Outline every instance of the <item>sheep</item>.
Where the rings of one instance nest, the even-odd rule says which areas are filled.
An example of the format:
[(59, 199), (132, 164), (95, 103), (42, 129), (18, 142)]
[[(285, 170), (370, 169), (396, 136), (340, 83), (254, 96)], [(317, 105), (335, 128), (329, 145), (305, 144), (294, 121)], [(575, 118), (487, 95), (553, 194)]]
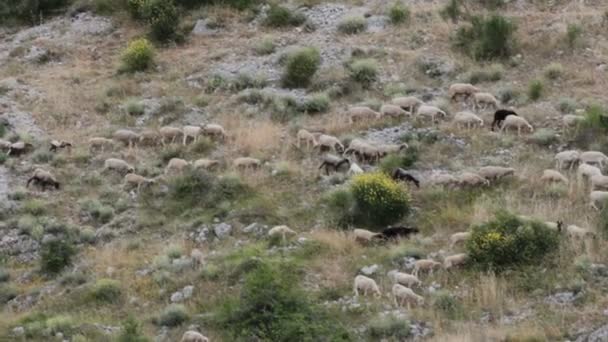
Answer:
[(142, 145), (156, 145), (159, 139), (159, 135), (158, 131), (151, 129), (146, 129), (140, 133), (139, 144)]
[(392, 288), (392, 293), (394, 298), (394, 302), (396, 306), (402, 306), (406, 301), (408, 310), (410, 310), (412, 301), (417, 305), (424, 305), (424, 298), (421, 296), (414, 293), (412, 289), (399, 284), (394, 284)]
[(471, 96), (480, 91), (479, 89), (471, 84), (463, 83), (455, 83), (450, 86), (448, 92), (451, 101), (456, 101), (458, 96), (462, 95), (467, 99)]
[(165, 169), (164, 174), (166, 175), (174, 173), (180, 173), (186, 170), (187, 167), (191, 165), (191, 162), (178, 158), (172, 158), (168, 163)]
[(234, 158), (233, 165), (236, 169), (249, 169), (247, 168), (255, 169), (260, 167), (262, 162), (258, 159), (249, 157), (240, 157), (235, 159)]
[(591, 164), (598, 164), (601, 170), (604, 168), (604, 163), (608, 161), (608, 155), (607, 157), (604, 153), (597, 151), (587, 151), (580, 154), (580, 159), (582, 163)]
[(355, 154), (358, 160), (363, 161), (367, 161), (372, 163), (380, 158), (381, 153), (379, 149), (375, 146), (368, 142), (360, 139), (355, 139), (350, 142), (348, 149), (343, 152), (347, 155), (351, 153)]
[(354, 280), (354, 284), (353, 289), (355, 294), (355, 298), (359, 296), (359, 290), (363, 291), (363, 296), (367, 296), (368, 291), (372, 291), (376, 296), (380, 297), (381, 293), (379, 288), (376, 282), (371, 278), (361, 275), (357, 275)]
[(393, 117), (397, 118), (401, 116), (411, 116), (411, 113), (396, 105), (384, 104), (386, 105), (381, 106), (380, 111), (383, 117), (384, 116), (389, 117)]
[(363, 106), (357, 106), (349, 108), (349, 115), (351, 123), (354, 123), (360, 121), (380, 119), (382, 116), (382, 114), (371, 109), (371, 108)]
[(131, 173), (135, 171), (134, 167), (129, 164), (125, 161), (121, 159), (114, 158), (110, 158), (105, 160), (104, 164), (104, 168), (102, 172), (109, 170), (117, 171), (117, 172), (126, 174)]
[(543, 222), (548, 228), (556, 231), (560, 232), (564, 229), (564, 225), (563, 221), (559, 220), (555, 222), (547, 221)]
[(418, 117), (426, 116), (431, 118), (431, 122), (435, 122), (435, 118), (438, 114), (439, 115), (445, 118), (447, 116), (446, 112), (445, 112), (438, 108), (434, 106), (425, 105), (421, 105), (418, 109), (416, 113)]
[(580, 153), (575, 150), (569, 150), (567, 151), (563, 151), (556, 154), (554, 158), (556, 161), (556, 169), (561, 170), (565, 168), (571, 169), (575, 167), (580, 160)]
[(417, 276), (418, 278), (418, 275), (421, 270), (424, 271), (428, 271), (430, 275), (431, 274), (433, 273), (434, 268), (437, 268), (441, 266), (441, 263), (435, 261), (431, 259), (420, 259), (415, 262), (414, 267), (413, 275)]
[(430, 182), (434, 185), (447, 186), (453, 186), (458, 184), (459, 183), (459, 179), (454, 176), (450, 174), (436, 174), (431, 177), (431, 178)]
[(201, 169), (210, 170), (218, 166), (221, 163), (217, 160), (207, 159), (199, 159), (195, 161), (194, 161), (193, 165), (194, 169)]
[(48, 171), (39, 168), (35, 169), (33, 174), (28, 180), (26, 184), (26, 189), (32, 182), (42, 186), (43, 190), (49, 185), (58, 189), (60, 188), (60, 184), (52, 174)]
[(370, 231), (363, 229), (354, 229), (353, 232), (356, 241), (365, 244), (372, 242), (373, 239), (376, 238), (380, 237), (382, 235), (379, 233), (374, 233)]
[(103, 152), (104, 152), (105, 147), (109, 145), (110, 148), (114, 146), (114, 144), (113, 140), (101, 137), (93, 137), (88, 140), (89, 144), (91, 150), (94, 150), (100, 148), (102, 153)]
[(399, 181), (409, 182), (413, 183), (418, 189), (420, 186), (420, 181), (414, 176), (412, 174), (401, 168), (395, 168), (391, 174), (391, 176), (394, 180)]
[(568, 236), (574, 239), (582, 239), (580, 240), (587, 238), (595, 239), (596, 235), (596, 234), (588, 229), (579, 227), (575, 225), (568, 225), (566, 229)]
[(594, 166), (587, 164), (580, 164), (577, 170), (577, 178), (578, 182), (581, 182), (594, 176), (601, 176), (602, 174), (600, 169), (595, 166)]
[(338, 171), (341, 166), (341, 165), (345, 164), (350, 167), (350, 160), (346, 158), (341, 158), (334, 155), (328, 154), (323, 157), (323, 158), (322, 162), (319, 167), (319, 169), (321, 169), (325, 168), (326, 174), (329, 175), (329, 168), (333, 168), (334, 172), (338, 172)]
[(421, 286), (422, 282), (415, 276), (411, 274), (404, 273), (396, 271), (397, 270), (392, 270), (387, 273), (387, 276), (395, 283), (403, 285), (409, 287), (417, 286)]
[(395, 105), (399, 106), (402, 109), (408, 112), (410, 116), (414, 113), (419, 106), (423, 104), (423, 102), (415, 97), (411, 96), (406, 96), (408, 97), (400, 97), (394, 98), (391, 102)]
[(564, 127), (571, 127), (575, 126), (579, 123), (585, 121), (585, 117), (580, 115), (567, 114), (562, 117), (562, 120)]
[(300, 148), (301, 144), (302, 141), (306, 142), (307, 149), (308, 148), (312, 147), (310, 146), (314, 146), (318, 143), (315, 137), (312, 133), (307, 130), (303, 129), (300, 129), (297, 133), (297, 147)]
[(447, 270), (451, 269), (451, 268), (464, 265), (467, 261), (469, 256), (465, 253), (460, 253), (453, 255), (449, 256), (444, 259), (444, 268)]
[(558, 171), (550, 169), (545, 169), (547, 170), (544, 170), (540, 179), (542, 182), (557, 183), (561, 182), (567, 185), (569, 182), (567, 178)]
[(528, 129), (530, 133), (534, 132), (534, 128), (529, 124), (527, 120), (522, 117), (518, 116), (509, 115), (505, 119), (500, 130), (500, 132), (502, 132), (510, 128), (517, 128), (518, 136), (521, 136), (521, 132), (522, 128)]
[(26, 153), (32, 149), (33, 145), (29, 143), (26, 143), (22, 141), (12, 143), (9, 148), (7, 155), (12, 156), (18, 156), (22, 154)]
[(465, 241), (469, 239), (471, 235), (471, 232), (459, 232), (451, 235), (449, 239), (450, 243), (450, 247), (451, 249), (458, 243)]
[(489, 180), (486, 179), (478, 174), (470, 172), (464, 172), (458, 176), (458, 184), (461, 186), (473, 186), (486, 185), (486, 186), (490, 184)]
[(456, 113), (454, 117), (454, 121), (453, 121), (455, 125), (460, 126), (464, 128), (469, 129), (477, 125), (480, 127), (484, 127), (484, 121), (479, 117), (473, 113), (468, 111), (464, 111)]
[(381, 231), (379, 238), (386, 241), (386, 240), (397, 239), (403, 237), (408, 239), (410, 235), (419, 233), (419, 229), (415, 227), (398, 226), (396, 227), (389, 226)]
[(186, 331), (183, 335), (181, 340), (179, 341), (182, 342), (209, 342), (209, 339), (203, 335), (195, 331)]
[(199, 126), (187, 125), (182, 128), (183, 136), (183, 145), (185, 146), (189, 137), (193, 137), (193, 143), (196, 143), (203, 129)]
[(286, 225), (281, 225), (271, 228), (268, 232), (268, 236), (273, 237), (271, 236), (276, 236), (280, 235), (282, 237), (283, 241), (285, 240), (287, 235), (296, 235), (297, 233)]
[(124, 129), (120, 129), (116, 131), (115, 131), (113, 135), (113, 140), (118, 141), (116, 142), (121, 142), (130, 148), (134, 147), (135, 145), (139, 140), (140, 136), (136, 133), (130, 130)]
[(125, 175), (123, 187), (127, 189), (131, 188), (135, 186), (138, 194), (142, 186), (150, 185), (155, 183), (155, 179), (150, 179), (134, 173), (129, 173)]
[(55, 152), (59, 149), (67, 148), (71, 150), (72, 146), (73, 147), (72, 143), (64, 141), (53, 140), (50, 142), (50, 146), (49, 151), (54, 152)]
[(191, 250), (190, 257), (192, 261), (194, 268), (197, 268), (201, 266), (204, 262), (204, 254), (198, 249), (195, 248)]
[(212, 136), (218, 136), (222, 139), (220, 140), (224, 140), (227, 138), (227, 134), (225, 130), (221, 125), (217, 124), (206, 124), (202, 126), (202, 130), (204, 134)]
[(483, 105), (483, 109), (486, 109), (488, 105), (492, 106), (494, 109), (498, 109), (499, 102), (492, 94), (484, 92), (478, 92), (474, 94), (474, 105), (476, 109), (482, 109), (482, 105)]
[(3, 150), (8, 151), (10, 149), (11, 143), (11, 142), (6, 140), (0, 139), (0, 150)]
[(597, 175), (597, 174), (590, 177), (591, 185), (591, 189), (594, 190), (608, 190), (608, 176), (601, 175)]
[(515, 168), (510, 168), (495, 166), (486, 166), (482, 167), (478, 170), (478, 174), (484, 178), (491, 181), (493, 180), (497, 180), (504, 177), (515, 174)]
[(410, 147), (409, 146), (409, 145), (405, 143), (401, 143), (403, 144), (385, 144), (377, 145), (376, 147), (380, 153), (380, 157), (383, 157), (389, 154), (396, 153), (404, 150)]
[(183, 135), (183, 131), (181, 129), (174, 127), (168, 126), (164, 126), (159, 129), (161, 144), (165, 147), (167, 139), (172, 145), (179, 136)]
[(314, 144), (314, 148), (319, 148), (320, 151), (322, 151), (326, 148), (327, 148), (331, 151), (332, 150), (336, 152), (341, 153), (344, 151), (344, 146), (340, 141), (339, 139), (333, 136), (324, 134), (322, 134), (317, 138), (317, 142), (315, 146)]
[(494, 117), (493, 121), (491, 125), (491, 131), (493, 131), (496, 126), (500, 129), (502, 126), (503, 121), (509, 116), (518, 116), (518, 114), (514, 111), (510, 109), (499, 109), (494, 113)]
[(591, 201), (591, 207), (596, 210), (600, 210), (608, 200), (608, 192), (606, 191), (592, 191), (589, 196)]
[(351, 176), (360, 174), (364, 173), (364, 171), (359, 165), (355, 163), (351, 163), (350, 167), (347, 173), (347, 175)]

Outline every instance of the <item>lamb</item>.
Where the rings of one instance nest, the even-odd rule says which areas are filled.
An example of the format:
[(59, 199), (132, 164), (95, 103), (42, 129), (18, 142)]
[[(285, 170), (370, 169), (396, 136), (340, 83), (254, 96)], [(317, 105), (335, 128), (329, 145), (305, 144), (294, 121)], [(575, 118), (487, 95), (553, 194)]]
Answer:
[(583, 163), (590, 164), (598, 164), (601, 170), (602, 169), (604, 168), (604, 163), (608, 161), (608, 155), (607, 157), (604, 153), (597, 151), (588, 151), (581, 153), (580, 158), (580, 159)]
[(209, 339), (203, 335), (195, 331), (186, 331), (183, 335), (181, 340), (179, 341), (182, 342), (209, 342)]
[(556, 154), (554, 158), (556, 161), (556, 169), (561, 170), (565, 168), (571, 169), (575, 167), (580, 160), (580, 153), (575, 150), (569, 150), (567, 151), (563, 151)]
[(245, 169), (249, 168), (254, 169), (258, 168), (261, 166), (261, 162), (259, 159), (248, 157), (238, 157), (240, 158), (236, 158), (233, 162), (234, 167), (238, 169)]
[(386, 105), (381, 106), (380, 111), (380, 113), (384, 116), (397, 118), (401, 116), (411, 116), (411, 113), (407, 111), (396, 105), (384, 104)]
[(458, 184), (461, 186), (473, 186), (486, 185), (486, 186), (490, 184), (489, 180), (486, 179), (478, 174), (470, 172), (463, 172), (458, 178)]
[(280, 225), (272, 228), (268, 231), (268, 235), (272, 237), (272, 236), (276, 236), (280, 235), (281, 236), (283, 240), (285, 240), (287, 235), (296, 235), (297, 233), (286, 225)]
[(100, 148), (102, 153), (103, 152), (104, 152), (105, 147), (109, 145), (110, 148), (114, 146), (114, 144), (113, 140), (101, 137), (93, 137), (88, 140), (89, 144), (91, 150), (94, 150)]
[(364, 171), (359, 165), (355, 163), (351, 163), (350, 167), (347, 173), (347, 175), (351, 176), (364, 173)]
[(29, 187), (30, 183), (35, 183), (43, 187), (43, 191), (47, 185), (55, 188), (56, 189), (60, 189), (60, 184), (52, 174), (48, 171), (39, 168), (35, 169), (33, 174), (28, 180), (26, 184), (26, 188)]
[(126, 189), (136, 187), (137, 194), (140, 190), (142, 186), (145, 186), (150, 185), (155, 183), (155, 179), (150, 179), (134, 173), (129, 173), (125, 175), (123, 187)]
[(351, 123), (356, 123), (354, 122), (362, 121), (380, 119), (382, 116), (382, 114), (371, 109), (371, 108), (363, 106), (358, 106), (349, 108), (349, 115)]
[(545, 169), (547, 170), (544, 170), (541, 177), (540, 178), (541, 181), (546, 182), (553, 183), (557, 183), (561, 182), (567, 185), (569, 182), (567, 178), (558, 171), (550, 169)]
[(414, 227), (399, 226), (395, 227), (390, 226), (382, 230), (379, 237), (384, 240), (397, 239), (403, 237), (408, 239), (410, 235), (419, 233), (419, 228)]
[(10, 145), (7, 155), (12, 156), (18, 156), (28, 152), (29, 151), (33, 148), (33, 144), (22, 142), (24, 141), (20, 141), (14, 143)]
[(594, 175), (590, 177), (591, 185), (591, 189), (594, 190), (608, 190), (608, 176), (600, 175)]
[(185, 146), (189, 137), (193, 137), (193, 143), (197, 142), (199, 137), (202, 132), (202, 127), (198, 126), (187, 125), (182, 128), (183, 136), (183, 145)]
[(140, 133), (139, 144), (142, 145), (156, 145), (159, 139), (159, 134), (156, 130), (150, 129), (146, 129)]
[(484, 126), (484, 121), (479, 117), (473, 113), (468, 111), (462, 111), (464, 112), (459, 112), (455, 114), (454, 119), (454, 124), (465, 128), (470, 129), (478, 124), (480, 128)]
[(183, 159), (177, 158), (172, 158), (167, 165), (164, 172), (165, 174), (166, 175), (174, 173), (180, 173), (186, 170), (187, 167), (191, 165), (191, 163), (190, 162)]
[(600, 210), (608, 200), (608, 192), (606, 191), (592, 191), (590, 194), (591, 206), (593, 209)]
[(428, 271), (430, 275), (431, 273), (432, 275), (434, 269), (440, 267), (441, 265), (442, 264), (431, 259), (420, 259), (415, 262), (414, 267), (413, 275), (418, 276), (418, 275), (421, 270), (424, 271)]
[(581, 182), (594, 176), (601, 176), (602, 174), (599, 168), (596, 167), (588, 164), (580, 164), (577, 170), (577, 178), (579, 182)]
[(168, 126), (164, 126), (159, 129), (159, 131), (161, 140), (161, 144), (164, 146), (166, 145), (166, 141), (169, 140), (169, 141), (172, 145), (178, 137), (182, 135), (183, 135), (183, 131), (181, 129), (174, 127)]
[(562, 116), (562, 120), (564, 127), (571, 127), (575, 126), (579, 123), (585, 121), (585, 117), (580, 115), (576, 115), (569, 114)]
[(380, 237), (382, 235), (379, 233), (374, 233), (370, 231), (363, 229), (354, 229), (353, 233), (355, 237), (355, 240), (361, 243), (366, 244), (372, 242), (373, 239), (376, 238)]
[(359, 290), (363, 291), (363, 296), (367, 296), (368, 291), (373, 292), (376, 296), (381, 297), (381, 293), (377, 284), (374, 279), (361, 275), (357, 275), (354, 280), (354, 285), (353, 289), (355, 294), (355, 298), (359, 296)]
[(219, 166), (220, 162), (218, 160), (206, 159), (199, 159), (195, 161), (194, 161), (193, 165), (194, 169), (199, 169), (210, 170), (218, 166)]
[(315, 147), (313, 148), (319, 148), (320, 151), (323, 151), (325, 147), (326, 148), (340, 153), (344, 151), (344, 146), (340, 141), (339, 139), (333, 136), (324, 134), (321, 134), (317, 140), (317, 144), (313, 146)]
[(396, 153), (404, 150), (408, 148), (409, 146), (408, 144), (404, 143), (400, 144), (385, 144), (377, 145), (376, 147), (380, 153), (380, 157), (383, 157), (387, 155), (392, 153)]
[(588, 229), (579, 227), (575, 225), (568, 225), (566, 229), (566, 231), (569, 237), (576, 239), (582, 239), (580, 240), (587, 238), (595, 239), (596, 235), (596, 234)]
[(334, 155), (328, 154), (323, 157), (323, 161), (319, 167), (319, 169), (321, 169), (325, 168), (326, 174), (329, 175), (329, 168), (333, 168), (334, 172), (338, 172), (339, 169), (341, 165), (345, 164), (350, 167), (350, 160), (346, 158), (341, 158)]
[(497, 180), (504, 177), (515, 174), (515, 168), (510, 168), (495, 166), (486, 166), (479, 169), (478, 174), (484, 178), (490, 180)]
[(448, 270), (454, 267), (462, 266), (466, 263), (468, 259), (468, 255), (465, 253), (460, 253), (453, 255), (449, 256), (444, 259), (444, 267), (447, 271)]
[(522, 117), (510, 115), (506, 117), (500, 130), (502, 132), (510, 128), (517, 128), (518, 136), (520, 136), (522, 128), (529, 130), (530, 133), (534, 132), (534, 131), (533, 127), (529, 124), (527, 120)]
[(492, 94), (484, 92), (478, 92), (474, 94), (474, 105), (476, 109), (482, 109), (482, 105), (483, 105), (483, 109), (486, 109), (488, 105), (492, 106), (494, 109), (498, 109), (499, 102)]
[(470, 238), (471, 234), (470, 232), (459, 232), (451, 235), (449, 239), (450, 243), (450, 248), (452, 249), (456, 244), (467, 240)]
[(447, 116), (446, 112), (445, 112), (438, 108), (434, 106), (425, 105), (421, 105), (418, 109), (416, 113), (417, 116), (426, 116), (431, 118), (431, 122), (435, 122), (435, 119), (437, 115), (439, 115), (443, 117)]
[(116, 141), (121, 142), (130, 148), (131, 148), (139, 141), (140, 135), (130, 130), (124, 129), (120, 129), (116, 131), (115, 131), (113, 135), (113, 139)]
[(496, 126), (500, 129), (502, 126), (503, 121), (509, 116), (518, 116), (518, 114), (514, 111), (510, 109), (499, 109), (494, 113), (494, 117), (493, 121), (491, 125), (491, 131), (493, 131)]
[(411, 96), (406, 96), (408, 97), (398, 97), (391, 100), (393, 104), (398, 106), (409, 113), (409, 115), (413, 114), (419, 106), (423, 104), (423, 102), (415, 97)]
[(409, 182), (413, 183), (418, 189), (420, 186), (420, 181), (414, 176), (412, 174), (401, 168), (395, 168), (391, 174), (391, 176), (394, 180), (399, 181)]
[(204, 254), (198, 249), (195, 248), (191, 250), (190, 257), (192, 261), (194, 268), (197, 268), (201, 266), (204, 262)]
[(394, 302), (396, 306), (402, 306), (406, 301), (408, 310), (410, 310), (412, 302), (418, 305), (423, 305), (424, 301), (423, 297), (416, 294), (409, 288), (399, 284), (394, 284), (392, 288), (392, 293), (394, 298)]
[(227, 138), (227, 134), (225, 130), (221, 125), (217, 124), (206, 124), (202, 126), (202, 130), (204, 134), (213, 136), (217, 136), (221, 138), (221, 140), (225, 140)]
[(297, 147), (300, 148), (301, 144), (302, 141), (306, 142), (306, 144), (307, 148), (311, 148), (309, 147), (314, 146), (318, 143), (314, 135), (310, 132), (304, 129), (300, 129), (297, 133)]
[(70, 149), (73, 147), (72, 143), (64, 141), (53, 140), (50, 142), (50, 146), (49, 151), (54, 152), (61, 148), (61, 149), (66, 148)]
[(411, 274), (404, 273), (396, 271), (397, 270), (392, 270), (387, 273), (387, 276), (395, 283), (403, 285), (409, 287), (417, 286), (421, 286), (422, 282), (415, 276)]
[(110, 158), (105, 160), (104, 164), (104, 168), (102, 172), (109, 170), (117, 171), (117, 172), (125, 174), (129, 173), (133, 173), (135, 171), (134, 167), (129, 164), (125, 161), (121, 159), (114, 158)]
[(479, 89), (471, 84), (463, 83), (455, 83), (450, 86), (448, 92), (451, 101), (456, 101), (458, 96), (464, 96), (467, 100), (471, 96), (480, 91)]

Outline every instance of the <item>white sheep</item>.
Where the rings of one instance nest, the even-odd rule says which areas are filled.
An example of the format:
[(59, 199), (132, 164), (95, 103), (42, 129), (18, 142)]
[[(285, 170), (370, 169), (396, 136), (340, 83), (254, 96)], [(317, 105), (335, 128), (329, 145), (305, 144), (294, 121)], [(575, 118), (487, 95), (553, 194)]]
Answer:
[(410, 310), (412, 302), (416, 305), (424, 305), (424, 299), (422, 296), (415, 294), (413, 290), (409, 288), (399, 284), (394, 284), (392, 288), (392, 294), (394, 298), (394, 302), (396, 306), (401, 306), (405, 303), (403, 302), (407, 303), (408, 310)]
[(187, 125), (182, 128), (183, 136), (183, 145), (185, 146), (189, 137), (193, 138), (193, 143), (197, 143), (198, 139), (202, 132), (202, 127), (198, 126)]
[(462, 266), (466, 263), (468, 259), (468, 255), (465, 253), (460, 253), (453, 255), (449, 256), (444, 259), (444, 267), (447, 271), (448, 270), (454, 267)]
[(417, 286), (421, 286), (422, 282), (415, 276), (411, 274), (395, 271), (397, 270), (392, 270), (387, 273), (387, 276), (395, 283), (396, 283), (409, 287)]
[(179, 341), (182, 342), (209, 342), (209, 339), (203, 335), (195, 331), (186, 331), (183, 335), (181, 340)]
[(233, 164), (233, 166), (237, 169), (250, 169), (248, 168), (254, 169), (258, 168), (261, 166), (261, 162), (259, 159), (248, 157), (241, 157), (234, 159)]
[(323, 148), (327, 148), (336, 152), (343, 152), (344, 150), (344, 146), (340, 141), (339, 139), (333, 136), (324, 134), (321, 134), (317, 139), (317, 144), (316, 142), (315, 148), (320, 148), (318, 149), (323, 150)]
[(597, 167), (592, 165), (586, 164), (582, 163), (584, 164), (580, 164), (577, 170), (577, 178), (579, 182), (581, 182), (594, 176), (598, 175), (602, 175), (601, 170)]
[(471, 186), (473, 187), (483, 185), (487, 186), (490, 185), (490, 181), (483, 177), (478, 174), (471, 172), (462, 172), (458, 177), (458, 184), (461, 186)]
[(608, 191), (592, 191), (589, 196), (591, 203), (591, 207), (594, 209), (599, 210), (604, 207), (604, 206), (608, 200)]
[(227, 134), (225, 130), (222, 125), (216, 124), (206, 124), (202, 126), (203, 133), (207, 135), (216, 136), (220, 136), (221, 140), (225, 140), (227, 138)]
[(164, 126), (159, 129), (160, 136), (162, 146), (166, 145), (166, 142), (168, 139), (171, 144), (175, 142), (175, 141), (179, 136), (183, 135), (183, 131), (181, 129), (174, 127), (168, 126)]
[(447, 116), (446, 112), (445, 112), (437, 107), (423, 104), (418, 109), (416, 113), (417, 117), (430, 117), (431, 121), (431, 122), (435, 122), (435, 119), (437, 115), (441, 116), (445, 118)]
[(355, 294), (355, 298), (359, 296), (359, 291), (363, 291), (363, 296), (367, 296), (368, 291), (374, 292), (375, 296), (381, 297), (381, 293), (379, 288), (376, 282), (371, 278), (361, 275), (357, 275), (354, 280), (354, 284), (353, 289)]
[(497, 109), (499, 105), (499, 101), (491, 94), (486, 92), (478, 92), (474, 94), (474, 105), (476, 109), (482, 109), (482, 105), (484, 110), (485, 109), (486, 109), (488, 105), (494, 107), (492, 108)]
[(410, 146), (406, 143), (401, 143), (403, 144), (381, 144), (376, 146), (376, 147), (380, 153), (380, 157), (383, 157), (389, 154), (396, 153), (407, 149)]
[(597, 174), (590, 177), (591, 187), (592, 190), (608, 190), (608, 176), (600, 175), (597, 175)]
[(113, 140), (101, 137), (93, 137), (88, 140), (89, 144), (91, 150), (101, 149), (101, 153), (102, 151), (103, 153), (106, 146), (111, 148), (115, 145)]
[(354, 229), (353, 233), (355, 237), (355, 240), (361, 243), (369, 243), (376, 237), (378, 237), (382, 235), (379, 233), (374, 233), (370, 231), (363, 229)]
[(556, 231), (561, 232), (563, 228), (563, 221), (558, 221), (560, 220), (556, 221), (558, 222), (548, 221), (543, 222), (548, 228)]
[(147, 178), (137, 174), (133, 173), (129, 173), (125, 175), (124, 179), (124, 183), (123, 185), (124, 189), (129, 189), (135, 187), (137, 192), (138, 193), (139, 193), (142, 186), (145, 186), (150, 185), (155, 183), (154, 179)]
[(191, 163), (190, 162), (180, 158), (172, 158), (167, 165), (164, 172), (165, 174), (166, 175), (178, 173), (185, 171), (187, 167), (191, 165)]
[(110, 158), (105, 160), (104, 164), (104, 168), (102, 172), (109, 170), (117, 171), (117, 172), (126, 174), (129, 173), (133, 173), (135, 169), (134, 168), (134, 167), (129, 164), (125, 161), (121, 159), (114, 158)]
[(423, 102), (415, 97), (411, 96), (406, 96), (408, 97), (401, 97), (393, 98), (391, 102), (395, 105), (396, 105), (408, 112), (410, 116), (416, 111), (417, 107), (418, 107), (423, 104)]
[(458, 243), (463, 242), (469, 239), (471, 235), (471, 233), (469, 232), (459, 232), (451, 235), (449, 239), (450, 243), (450, 248), (452, 248)]
[(549, 169), (545, 169), (547, 170), (544, 170), (541, 177), (540, 178), (541, 181), (546, 182), (553, 183), (557, 183), (561, 182), (567, 185), (569, 182), (567, 178), (559, 172), (560, 171)]
[(502, 132), (510, 128), (517, 128), (518, 136), (521, 136), (521, 132), (522, 128), (528, 130), (531, 134), (534, 130), (534, 128), (529, 124), (527, 120), (520, 116), (510, 115), (505, 118), (505, 119), (500, 130)]
[(568, 225), (566, 229), (566, 231), (569, 237), (576, 239), (595, 238), (596, 234), (588, 229), (579, 227), (580, 226), (572, 225)]
[(349, 145), (349, 147), (343, 153), (347, 155), (354, 152), (356, 156), (359, 161), (367, 161), (372, 162), (380, 158), (380, 150), (369, 142), (365, 141), (361, 139), (353, 139)]
[(347, 175), (351, 176), (364, 173), (364, 171), (359, 165), (355, 163), (351, 163), (349, 170), (347, 171)]
[(580, 158), (580, 159), (583, 163), (590, 164), (598, 164), (601, 170), (602, 169), (604, 168), (604, 163), (608, 161), (608, 155), (607, 157), (604, 153), (597, 151), (588, 151), (581, 153)]
[(585, 117), (581, 115), (579, 115), (567, 114), (562, 117), (562, 121), (564, 126), (567, 127), (571, 127), (575, 126), (579, 123), (585, 121)]
[(307, 130), (303, 129), (300, 129), (297, 133), (297, 147), (299, 148), (301, 147), (301, 143), (302, 141), (306, 142), (307, 149), (308, 148), (312, 147), (310, 146), (315, 146), (317, 143), (316, 137), (312, 133)]
[(453, 122), (457, 126), (469, 129), (475, 126), (484, 127), (484, 121), (479, 117), (473, 113), (468, 111), (463, 111), (455, 114)]
[(194, 268), (197, 268), (201, 266), (204, 262), (204, 256), (203, 252), (198, 249), (195, 248), (191, 250), (190, 257), (192, 261)]
[(377, 112), (368, 107), (362, 106), (357, 106), (349, 108), (349, 115), (351, 123), (354, 123), (359, 121), (374, 120), (380, 119), (382, 116), (381, 112)]
[(128, 146), (130, 148), (134, 146), (139, 140), (140, 136), (136, 133), (130, 130), (124, 129), (120, 129), (116, 131), (115, 131), (113, 135), (113, 139), (119, 142), (121, 142)]
[(459, 95), (462, 95), (467, 99), (471, 96), (480, 91), (479, 89), (471, 84), (465, 83), (455, 83), (450, 86), (448, 92), (449, 97), (452, 101), (456, 100)]
[(296, 235), (297, 233), (286, 225), (280, 225), (272, 228), (268, 231), (268, 235), (272, 237), (272, 236), (276, 236), (280, 235), (281, 236), (283, 240), (285, 240), (287, 235)]
[(414, 267), (413, 276), (414, 274), (417, 278), (420, 271), (428, 271), (430, 275), (431, 274), (432, 274), (434, 269), (440, 267), (441, 265), (442, 264), (431, 259), (420, 259), (415, 262)]
[(144, 129), (139, 135), (139, 144), (142, 145), (140, 144), (156, 145), (159, 139), (159, 135), (158, 131), (151, 129)]
[(194, 169), (199, 169), (210, 170), (218, 166), (221, 163), (217, 160), (209, 159), (202, 158), (204, 159), (199, 159), (195, 161), (194, 161), (193, 165)]
[(494, 166), (486, 166), (482, 167), (478, 170), (478, 174), (484, 178), (490, 180), (497, 180), (514, 174), (516, 169), (512, 168)]
[(397, 105), (385, 104), (386, 105), (382, 105), (380, 109), (380, 113), (384, 116), (397, 118), (403, 116), (411, 116), (411, 113), (410, 113), (398, 106)]
[(566, 167), (570, 169), (574, 168), (580, 160), (580, 153), (575, 150), (564, 151), (560, 152), (555, 155), (556, 165), (556, 169), (561, 170)]
[(450, 174), (436, 174), (431, 177), (430, 182), (430, 183), (434, 185), (445, 186), (453, 186), (458, 184), (460, 180), (456, 177)]

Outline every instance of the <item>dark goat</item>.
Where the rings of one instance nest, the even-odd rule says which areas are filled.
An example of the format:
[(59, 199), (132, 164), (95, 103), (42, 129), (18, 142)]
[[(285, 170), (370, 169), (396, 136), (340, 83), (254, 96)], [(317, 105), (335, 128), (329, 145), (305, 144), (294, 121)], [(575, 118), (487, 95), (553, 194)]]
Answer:
[(401, 168), (397, 168), (395, 169), (394, 169), (391, 175), (394, 180), (398, 181), (402, 181), (414, 183), (414, 184), (418, 189), (420, 186), (420, 181), (411, 174), (409, 173), (405, 170)]
[(329, 168), (331, 167), (333, 168), (335, 172), (337, 172), (342, 164), (346, 164), (346, 165), (350, 166), (350, 160), (346, 158), (342, 158), (332, 155), (325, 155), (319, 169), (321, 169), (325, 167), (326, 174), (329, 175)]
[(494, 119), (491, 126), (491, 130), (494, 131), (494, 127), (496, 126), (500, 128), (502, 123), (508, 115), (513, 115), (517, 116), (518, 114), (512, 110), (506, 109), (500, 109), (496, 111), (494, 115)]
[(415, 234), (419, 233), (419, 229), (415, 227), (399, 226), (394, 227), (390, 226), (381, 231), (380, 236), (381, 240), (388, 240), (400, 238), (408, 238), (410, 234)]

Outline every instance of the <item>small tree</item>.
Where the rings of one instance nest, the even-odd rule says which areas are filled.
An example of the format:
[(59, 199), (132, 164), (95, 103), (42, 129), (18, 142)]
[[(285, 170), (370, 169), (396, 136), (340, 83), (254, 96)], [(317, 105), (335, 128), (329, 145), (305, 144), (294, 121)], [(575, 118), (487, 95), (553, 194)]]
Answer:
[(143, 12), (144, 16), (151, 26), (151, 33), (154, 38), (159, 41), (167, 41), (175, 38), (179, 22), (179, 15), (177, 9), (171, 0), (147, 0), (143, 7)]
[(70, 241), (56, 239), (44, 243), (41, 250), (40, 263), (41, 271), (46, 274), (55, 275), (61, 272), (63, 269), (71, 264), (73, 255), (77, 252)]
[(470, 25), (460, 27), (456, 33), (453, 45), (472, 57), (479, 60), (485, 60), (509, 57), (515, 49), (515, 41), (514, 34), (516, 30), (516, 25), (504, 17), (499, 15), (493, 15), (488, 18), (476, 16), (471, 19)]
[(290, 54), (287, 58), (285, 70), (283, 77), (283, 84), (289, 88), (307, 87), (320, 65), (321, 59), (319, 52), (316, 48), (306, 47), (298, 50)]

